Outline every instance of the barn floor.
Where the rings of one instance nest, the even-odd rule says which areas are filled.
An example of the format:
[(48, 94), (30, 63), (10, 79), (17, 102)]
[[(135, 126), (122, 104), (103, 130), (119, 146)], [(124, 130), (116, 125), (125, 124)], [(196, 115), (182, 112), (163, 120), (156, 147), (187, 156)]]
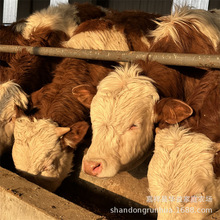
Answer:
[[(5, 201), (0, 203), (0, 220), (43, 220), (58, 219), (62, 220), (95, 219), (99, 220), (106, 219), (116, 220), (131, 219), (147, 219), (151, 220), (156, 219), (156, 214), (149, 210), (148, 207), (152, 207), (152, 204), (146, 201), (149, 194), (147, 189), (148, 185), (146, 176), (148, 160), (135, 169), (129, 172), (123, 172), (112, 178), (99, 178), (91, 177), (80, 172), (80, 163), (84, 150), (82, 147), (76, 153), (74, 171), (62, 184), (55, 193), (51, 193), (44, 189), (22, 178), (13, 172), (14, 170), (10, 156), (1, 161), (1, 166), (8, 169), (0, 168), (0, 201)], [(212, 215), (206, 218), (207, 220), (220, 219), (220, 210)], [(119, 208), (127, 208), (128, 211), (133, 213), (120, 213)], [(143, 213), (135, 213), (133, 212), (142, 212)]]

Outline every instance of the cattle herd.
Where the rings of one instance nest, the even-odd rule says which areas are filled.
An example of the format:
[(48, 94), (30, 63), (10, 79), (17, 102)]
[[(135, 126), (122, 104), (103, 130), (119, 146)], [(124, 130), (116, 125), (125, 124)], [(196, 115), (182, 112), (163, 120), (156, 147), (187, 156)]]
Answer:
[[(147, 168), (148, 172), (149, 191), (152, 197), (160, 198), (154, 204), (156, 208), (193, 210), (193, 212), (158, 212), (158, 219), (203, 219), (207, 213), (195, 211), (204, 208), (219, 209), (220, 201), (220, 70), (212, 68), (169, 66), (148, 60), (138, 60), (128, 63), (123, 63), (66, 58), (34, 56), (24, 49), (16, 54), (0, 52), (0, 158), (4, 157), (5, 153), (11, 152), (15, 168), (19, 174), (51, 191), (55, 191), (72, 171), (74, 163), (74, 153), (79, 143), (83, 141), (90, 126), (92, 130), (91, 144), (82, 161), (82, 171), (96, 177), (111, 177), (122, 171), (129, 170), (139, 165), (149, 156), (152, 149), (154, 153)], [(177, 7), (169, 16), (137, 11), (126, 11), (120, 12), (86, 3), (74, 3), (48, 7), (10, 25), (0, 27), (0, 44), (42, 47), (51, 47), (104, 50), (189, 53), (204, 54), (220, 54), (220, 10), (215, 9), (208, 11), (191, 8), (187, 6)], [(190, 199), (182, 201), (178, 200), (179, 196)], [(166, 197), (168, 202), (161, 201)]]

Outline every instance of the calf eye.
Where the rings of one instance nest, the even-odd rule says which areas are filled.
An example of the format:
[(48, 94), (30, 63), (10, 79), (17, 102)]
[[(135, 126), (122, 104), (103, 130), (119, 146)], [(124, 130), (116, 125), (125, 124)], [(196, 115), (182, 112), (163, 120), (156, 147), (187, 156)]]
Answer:
[(191, 195), (191, 200), (189, 201), (194, 202), (198, 202), (198, 200), (200, 200), (204, 197), (206, 196), (204, 196), (205, 194), (203, 191), (202, 193), (198, 193), (192, 196)]
[(42, 172), (46, 171), (50, 171), (54, 169), (56, 167), (54, 166), (56, 165), (52, 164), (48, 166), (44, 166), (41, 171)]
[(132, 124), (129, 128), (129, 130), (133, 130), (137, 128), (138, 126), (136, 124)]

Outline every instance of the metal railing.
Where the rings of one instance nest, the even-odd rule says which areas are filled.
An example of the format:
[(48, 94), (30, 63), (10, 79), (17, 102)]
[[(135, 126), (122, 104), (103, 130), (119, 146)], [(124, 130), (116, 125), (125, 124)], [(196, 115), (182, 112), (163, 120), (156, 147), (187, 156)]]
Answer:
[(38, 55), (42, 56), (65, 57), (79, 58), (84, 59), (103, 60), (108, 61), (127, 62), (141, 59), (144, 60), (148, 59), (149, 60), (158, 62), (166, 65), (189, 66), (201, 67), (216, 68), (220, 68), (220, 55), (195, 54), (177, 53), (148, 52), (130, 51), (121, 51), (99, 50), (90, 50), (74, 49), (66, 48), (44, 47), (18, 46), (7, 45), (0, 45), (0, 52), (4, 52), (15, 53), (25, 48), (30, 54)]

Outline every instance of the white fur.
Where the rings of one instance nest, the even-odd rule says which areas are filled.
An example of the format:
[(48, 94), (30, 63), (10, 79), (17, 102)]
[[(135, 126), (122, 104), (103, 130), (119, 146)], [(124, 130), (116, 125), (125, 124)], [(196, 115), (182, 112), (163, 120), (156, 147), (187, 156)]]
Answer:
[[(219, 186), (220, 180), (215, 178), (212, 164), (215, 152), (214, 147), (214, 143), (208, 138), (204, 134), (189, 132), (189, 129), (185, 129), (177, 126), (172, 126), (172, 127), (161, 130), (156, 134), (155, 141), (155, 151), (148, 168), (148, 172), (149, 190), (152, 197), (160, 197), (159, 201), (155, 201), (155, 205), (158, 210), (160, 209), (160, 213), (158, 215), (158, 219), (165, 220), (171, 219), (175, 220), (179, 219), (183, 220), (188, 219), (202, 219), (206, 215), (211, 214), (210, 212), (200, 213), (202, 208), (211, 208), (213, 213), (220, 205), (220, 190)], [(203, 196), (206, 201), (206, 196), (212, 196), (212, 202), (191, 202), (192, 195), (194, 199), (198, 199)], [(186, 202), (177, 201), (178, 197), (180, 197), (184, 200), (185, 196), (190, 196), (190, 201)], [(165, 197), (170, 198), (174, 197), (174, 201), (169, 200), (165, 202), (161, 199)], [(173, 213), (161, 213), (166, 210), (172, 210)], [(180, 212), (182, 207), (183, 213)]]
[(180, 37), (177, 30), (175, 28), (174, 24), (178, 24), (182, 26), (183, 28), (187, 28), (191, 26), (205, 35), (210, 39), (213, 44), (213, 47), (217, 50), (218, 45), (220, 40), (220, 30), (219, 19), (217, 19), (217, 16), (207, 11), (200, 9), (193, 9), (187, 6), (183, 6), (185, 7), (176, 7), (174, 12), (170, 15), (166, 16), (163, 16), (157, 19), (161, 22), (155, 22), (159, 25), (156, 29), (152, 31), (150, 35), (154, 38), (154, 42), (156, 42), (163, 38), (167, 36), (170, 36), (178, 46), (180, 43)]
[[(97, 177), (109, 177), (114, 175), (121, 170), (126, 169), (133, 168), (133, 163), (139, 164), (138, 162), (146, 153), (149, 149), (153, 138), (153, 124), (155, 119), (153, 111), (155, 102), (160, 98), (150, 78), (144, 76), (140, 76), (141, 69), (136, 65), (132, 64), (132, 65), (127, 64), (123, 67), (117, 68), (104, 79), (99, 84), (97, 93), (92, 100), (91, 109), (91, 118), (93, 133), (92, 143), (83, 160), (102, 162), (102, 171)], [(137, 125), (131, 129), (132, 124)]]
[(0, 135), (1, 133), (0, 142), (0, 157), (4, 152), (5, 151), (10, 150), (13, 144), (13, 138), (14, 124), (12, 120), (11, 119), (16, 116), (15, 109), (15, 105), (16, 105), (23, 109), (27, 109), (28, 102), (28, 98), (27, 94), (24, 93), (20, 86), (12, 81), (8, 81), (8, 82), (0, 84)]
[(129, 49), (126, 38), (125, 38), (124, 34), (118, 31), (113, 28), (112, 30), (94, 31), (89, 31), (80, 33), (72, 36), (69, 40), (62, 43), (62, 46), (68, 48), (81, 49), (85, 49), (106, 50), (115, 50), (128, 51)]
[(51, 6), (45, 9), (36, 12), (29, 16), (26, 20), (26, 25), (23, 30), (22, 34), (24, 38), (29, 39), (31, 34), (36, 28), (41, 27), (48, 27), (52, 29), (53, 30), (59, 30), (65, 32), (68, 36), (72, 36), (73, 32), (80, 22), (80, 18), (77, 15), (78, 11), (75, 5), (71, 4), (60, 4), (57, 6)]
[(146, 36), (142, 36), (141, 39), (142, 42), (149, 48), (150, 48), (150, 43)]
[(73, 153), (66, 150), (61, 149), (60, 141), (56, 134), (55, 129), (58, 125), (56, 123), (50, 120), (43, 119), (31, 121), (28, 117), (21, 117), (16, 120), (15, 124), (14, 135), (15, 141), (13, 147), (12, 154), (14, 163), (17, 170), (25, 177), (38, 184), (51, 191), (55, 191), (72, 170), (72, 165)]

